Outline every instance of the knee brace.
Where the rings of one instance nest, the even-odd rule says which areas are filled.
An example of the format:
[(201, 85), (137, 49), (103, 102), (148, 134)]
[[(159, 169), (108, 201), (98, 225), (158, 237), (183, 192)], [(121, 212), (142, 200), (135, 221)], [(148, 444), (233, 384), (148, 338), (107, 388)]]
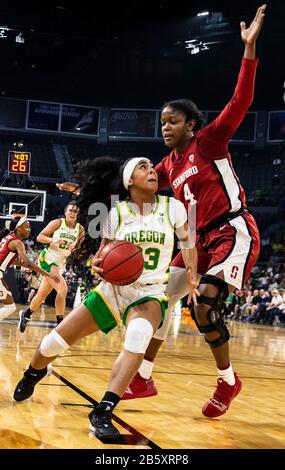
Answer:
[(61, 336), (54, 330), (53, 331), (43, 338), (42, 342), (41, 342), (39, 350), (42, 355), (46, 357), (51, 357), (56, 356), (65, 351), (69, 346)]
[(10, 315), (16, 310), (16, 306), (15, 303), (11, 303), (13, 304), (7, 304), (0, 308), (0, 320), (2, 320), (9, 316)]
[(216, 297), (212, 298), (202, 295), (197, 299), (198, 303), (208, 305), (211, 307), (207, 313), (207, 318), (210, 324), (202, 326), (200, 326), (195, 314), (193, 316), (199, 331), (202, 333), (208, 333), (213, 331), (217, 331), (220, 333), (220, 337), (215, 340), (209, 340), (205, 337), (206, 342), (210, 344), (214, 348), (220, 346), (228, 341), (230, 337), (230, 334), (225, 324), (223, 319), (223, 315), (224, 303), (229, 294), (228, 289), (227, 283), (223, 280), (211, 275), (203, 275), (200, 281), (200, 284), (211, 284), (219, 288)]
[(153, 335), (153, 328), (150, 322), (143, 318), (136, 318), (131, 320), (127, 328), (125, 340), (124, 345), (125, 349), (130, 352), (144, 354)]

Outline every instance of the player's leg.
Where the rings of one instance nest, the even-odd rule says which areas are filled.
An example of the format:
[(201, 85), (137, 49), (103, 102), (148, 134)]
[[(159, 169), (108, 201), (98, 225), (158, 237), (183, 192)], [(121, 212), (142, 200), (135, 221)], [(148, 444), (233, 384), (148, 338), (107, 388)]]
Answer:
[[(172, 262), (170, 268), (170, 276), (167, 289), (167, 293), (169, 297), (168, 307), (165, 313), (165, 318), (162, 327), (157, 330), (150, 342), (145, 354), (143, 362), (134, 378), (122, 398), (124, 400), (129, 399), (150, 397), (157, 395), (158, 392), (152, 377), (151, 378), (155, 359), (160, 348), (167, 337), (170, 325), (171, 315), (177, 302), (179, 302), (184, 296), (188, 294), (188, 289), (185, 269), (181, 252), (179, 252)], [(199, 263), (199, 270), (202, 269), (206, 261), (204, 254), (200, 251), (198, 245)]]
[[(43, 279), (49, 284), (50, 288), (49, 293), (53, 288), (57, 292), (55, 300), (55, 308), (57, 323), (58, 325), (62, 320), (64, 315), (66, 302), (67, 289), (67, 285), (61, 273), (61, 267), (56, 265), (52, 265), (49, 270), (49, 272), (53, 273), (58, 275), (60, 280), (59, 282), (55, 282), (54, 280), (45, 278)], [(40, 288), (37, 295), (32, 300), (30, 308), (31, 311), (34, 311), (35, 307), (37, 308), (42, 302), (43, 295), (45, 295), (45, 299), (47, 295), (46, 290)]]
[(43, 277), (41, 284), (36, 295), (32, 299), (31, 303), (27, 309), (23, 309), (19, 311), (19, 319), (18, 328), (22, 334), (25, 330), (30, 320), (33, 313), (45, 300), (49, 294), (53, 290), (53, 286), (51, 283), (52, 280), (47, 278), (48, 277)]
[(241, 389), (241, 381), (233, 371), (230, 359), (228, 340), (230, 336), (223, 319), (223, 304), (227, 297), (233, 290), (241, 288), (245, 280), (249, 277), (251, 269), (256, 263), (259, 252), (259, 234), (254, 219), (249, 214), (232, 219), (227, 228), (227, 238), (223, 238), (223, 234), (218, 235), (216, 230), (207, 237), (209, 243), (213, 244), (214, 239), (220, 238), (216, 242), (217, 249), (213, 252), (211, 263), (207, 272), (201, 279), (199, 289), (201, 295), (198, 299), (199, 304), (195, 311), (196, 321), (199, 331), (205, 334), (205, 339), (209, 345), (216, 362), (218, 377), (217, 387), (212, 397), (207, 401), (202, 410), (203, 414), (208, 417), (216, 417), (225, 413), (229, 407), (232, 399), (236, 397)]
[[(122, 398), (124, 400), (129, 399), (150, 397), (158, 394), (157, 390), (152, 377), (151, 378), (155, 359), (159, 350), (167, 336), (170, 325), (171, 315), (176, 303), (188, 293), (187, 282), (185, 268), (176, 265), (170, 266), (170, 277), (167, 289), (167, 293), (169, 297), (168, 307), (165, 312), (165, 316), (163, 324), (156, 332), (150, 342), (141, 365), (139, 369)], [(176, 258), (176, 263), (181, 264), (180, 255)]]
[(55, 302), (55, 308), (57, 324), (59, 324), (63, 319), (65, 311), (66, 303), (67, 290), (67, 286), (66, 282), (61, 273), (61, 270), (58, 269), (58, 267), (53, 266), (52, 271), (58, 272), (56, 273), (59, 274), (60, 282), (56, 284), (53, 280), (52, 283), (57, 293), (56, 295)]
[(151, 338), (161, 322), (162, 316), (162, 308), (160, 303), (155, 300), (151, 300), (134, 306), (128, 312), (126, 324), (126, 334), (124, 348), (113, 366), (111, 373), (108, 389), (98, 406), (89, 415), (91, 430), (95, 432), (96, 436), (102, 439), (115, 440), (120, 436), (119, 432), (113, 425), (111, 421), (113, 410), (119, 402), (126, 388), (137, 371), (143, 359), (144, 354)]
[(36, 289), (32, 287), (30, 290), (27, 301), (27, 304), (30, 305), (31, 301), (33, 298), (37, 293), (38, 289)]
[(233, 398), (238, 394), (241, 389), (241, 382), (236, 373), (234, 373), (230, 362), (228, 342), (230, 335), (223, 319), (223, 309), (224, 303), (229, 294), (236, 288), (227, 284), (223, 279), (223, 271), (214, 276), (206, 275), (202, 276), (199, 287), (200, 296), (198, 300), (199, 304), (195, 309), (195, 320), (199, 331), (205, 335), (205, 340), (209, 345), (216, 362), (218, 375), (218, 382), (216, 390), (211, 398), (205, 405), (202, 410), (203, 414), (208, 417), (216, 417), (224, 414), (227, 410)]
[[(58, 355), (63, 353), (67, 348), (82, 338), (91, 334), (101, 329), (106, 332), (116, 325), (115, 320), (112, 324), (110, 318), (104, 319), (105, 312), (100, 312), (100, 304), (96, 300), (96, 293), (90, 293), (83, 303), (76, 308), (50, 333), (44, 337), (40, 344), (31, 361), (29, 368), (25, 371), (24, 375), (16, 387), (13, 398), (17, 401), (22, 401), (30, 397), (33, 393), (35, 385), (47, 374), (47, 365), (53, 361)], [(101, 315), (97, 323), (95, 315)]]
[(14, 312), (16, 311), (16, 306), (13, 299), (12, 294), (6, 282), (2, 279), (0, 279), (0, 299), (4, 306), (0, 308), (0, 321), (6, 318)]

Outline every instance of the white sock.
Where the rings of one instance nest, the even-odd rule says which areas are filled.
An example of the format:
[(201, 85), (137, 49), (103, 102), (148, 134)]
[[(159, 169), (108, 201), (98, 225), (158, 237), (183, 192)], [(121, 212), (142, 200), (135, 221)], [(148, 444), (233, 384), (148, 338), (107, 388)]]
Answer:
[(149, 379), (151, 377), (153, 368), (154, 367), (154, 363), (145, 359), (143, 359), (143, 361), (139, 369), (139, 375), (145, 379)]
[(233, 386), (235, 383), (235, 379), (233, 370), (231, 364), (230, 365), (227, 369), (222, 370), (218, 369), (217, 368), (218, 376), (218, 377), (223, 379), (225, 381), (230, 385)]

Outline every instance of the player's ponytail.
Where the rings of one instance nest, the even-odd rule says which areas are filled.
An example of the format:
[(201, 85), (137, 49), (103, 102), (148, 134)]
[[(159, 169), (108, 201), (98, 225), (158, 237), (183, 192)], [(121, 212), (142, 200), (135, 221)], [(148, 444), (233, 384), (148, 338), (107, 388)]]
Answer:
[(89, 216), (88, 211), (91, 204), (97, 202), (104, 203), (109, 210), (111, 206), (111, 196), (115, 195), (121, 199), (126, 197), (128, 193), (123, 187), (122, 180), (122, 173), (120, 161), (114, 158), (107, 156), (103, 156), (90, 160), (86, 160), (79, 164), (77, 170), (75, 177), (80, 189), (80, 194), (76, 199), (79, 209), (79, 221), (84, 227), (86, 235), (84, 240), (80, 247), (72, 253), (79, 259), (86, 259), (90, 254), (94, 254), (97, 250), (99, 245), (100, 239), (93, 239), (88, 236), (88, 224), (95, 215)]

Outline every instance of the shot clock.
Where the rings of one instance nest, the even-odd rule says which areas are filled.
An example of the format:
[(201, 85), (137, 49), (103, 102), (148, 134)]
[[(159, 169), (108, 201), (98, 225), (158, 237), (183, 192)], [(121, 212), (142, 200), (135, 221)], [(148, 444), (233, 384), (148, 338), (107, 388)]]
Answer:
[(31, 152), (11, 151), (9, 151), (8, 160), (8, 172), (11, 174), (25, 175), (29, 175), (30, 173), (31, 159)]

